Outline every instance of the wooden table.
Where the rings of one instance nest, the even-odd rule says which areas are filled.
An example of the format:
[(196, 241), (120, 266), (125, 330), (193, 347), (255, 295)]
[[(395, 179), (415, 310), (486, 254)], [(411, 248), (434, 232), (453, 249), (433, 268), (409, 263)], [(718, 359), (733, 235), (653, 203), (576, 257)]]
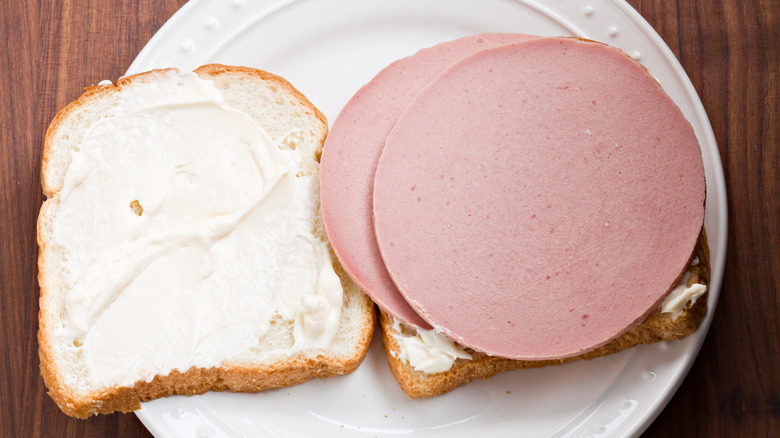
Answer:
[[(727, 263), (720, 301), (708, 337), (686, 380), (663, 412), (646, 432), (646, 437), (780, 436), (780, 241), (780, 163), (778, 101), (780, 6), (777, 0), (629, 0), (659, 33), (686, 69), (710, 117), (725, 169), (729, 207), (729, 239)], [(0, 40), (4, 55), (0, 65), (0, 252), (0, 358), (3, 376), (0, 385), (0, 436), (134, 437), (150, 435), (133, 414), (114, 414), (79, 421), (63, 415), (47, 395), (38, 371), (37, 345), (36, 218), (42, 199), (38, 173), (43, 134), (55, 112), (80, 94), (85, 85), (121, 76), (146, 42), (185, 0), (124, 0), (108, 2), (94, 0), (22, 1), (0, 3)]]

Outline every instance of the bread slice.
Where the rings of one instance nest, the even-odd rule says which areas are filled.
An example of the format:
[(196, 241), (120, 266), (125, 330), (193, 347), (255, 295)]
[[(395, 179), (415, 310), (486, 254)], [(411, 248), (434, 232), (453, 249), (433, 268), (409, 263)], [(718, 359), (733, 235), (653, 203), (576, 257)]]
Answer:
[[(695, 331), (707, 313), (706, 292), (693, 303), (688, 303), (676, 318), (670, 313), (662, 313), (660, 307), (653, 312), (642, 322), (615, 339), (603, 346), (579, 356), (557, 360), (529, 361), (508, 359), (484, 354), (470, 349), (463, 349), (471, 355), (472, 359), (457, 358), (448, 372), (428, 373), (419, 371), (401, 358), (401, 349), (397, 336), (402, 335), (398, 331), (414, 335), (414, 331), (400, 324), (396, 324), (393, 318), (380, 310), (380, 326), (384, 348), (390, 369), (404, 392), (411, 398), (420, 398), (434, 396), (446, 393), (462, 385), (479, 378), (488, 378), (504, 371), (541, 367), (569, 362), (582, 359), (588, 360), (612, 354), (634, 346), (662, 341), (680, 340)], [(705, 231), (703, 228), (695, 252), (694, 262), (689, 269), (686, 285), (690, 286), (695, 283), (709, 286), (710, 273), (709, 250)]]
[[(46, 133), (41, 166), (43, 191), (48, 199), (43, 203), (38, 221), (40, 303), (38, 336), (41, 373), (51, 396), (65, 414), (82, 418), (100, 413), (139, 410), (141, 402), (175, 394), (186, 395), (223, 390), (253, 392), (297, 384), (312, 378), (341, 375), (355, 370), (364, 358), (372, 337), (376, 320), (372, 302), (343, 272), (329, 246), (325, 243), (343, 291), (337, 331), (328, 347), (313, 347), (289, 353), (291, 344), (295, 343), (295, 322), (276, 317), (268, 323), (269, 328), (251, 348), (240, 354), (233, 354), (208, 367), (187, 366), (187, 358), (181, 359), (182, 366), (125, 384), (93, 385), (84, 360), (82, 340), (64, 330), (68, 312), (65, 296), (70, 288), (66, 266), (74, 255), (55, 238), (67, 172), (88, 131), (93, 124), (121, 113), (118, 101), (144, 98), (140, 90), (152, 90), (155, 85), (176, 72), (171, 70), (156, 70), (120, 79), (117, 83), (88, 87), (82, 96), (57, 114)], [(200, 78), (210, 80), (229, 107), (242, 111), (263, 127), (278, 149), (294, 156), (297, 164), (296, 177), (309, 177), (318, 182), (319, 157), (327, 132), (327, 124), (323, 115), (297, 90), (283, 78), (252, 68), (217, 65), (205, 65), (194, 71)], [(322, 242), (327, 242), (315, 194), (316, 205), (311, 206), (311, 235)], [(139, 319), (125, 329), (131, 336), (142, 331), (146, 323)], [(245, 303), (213, 303), (235, 309), (236, 314)], [(187, 318), (186, 308), (172, 313), (169, 318)], [(107, 153), (124, 153), (112, 150), (110, 138), (105, 147)], [(101, 212), (83, 211), (85, 220)], [(143, 214), (140, 205), (131, 205), (131, 209), (140, 208), (135, 214)], [(120, 344), (115, 346), (120, 352), (125, 346)], [(219, 358), (220, 351), (209, 352)]]

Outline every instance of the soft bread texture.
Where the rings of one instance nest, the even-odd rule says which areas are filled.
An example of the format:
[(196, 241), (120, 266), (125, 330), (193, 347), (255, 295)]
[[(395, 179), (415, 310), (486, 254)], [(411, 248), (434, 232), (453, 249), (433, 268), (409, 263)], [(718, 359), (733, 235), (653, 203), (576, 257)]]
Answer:
[[(58, 337), (53, 328), (60, 324), (65, 310), (61, 286), (62, 274), (59, 270), (64, 252), (52, 238), (51, 228), (60, 203), (58, 193), (63, 187), (72, 152), (77, 149), (87, 127), (99, 119), (113, 116), (115, 99), (125, 90), (141, 82), (157, 80), (162, 71), (153, 71), (123, 78), (113, 84), (89, 87), (79, 99), (66, 107), (55, 117), (46, 134), (41, 166), (43, 191), (48, 198), (42, 206), (38, 221), (40, 303), (38, 340), (41, 372), (51, 397), (66, 415), (83, 418), (99, 413), (126, 412), (139, 409), (142, 402), (170, 395), (190, 395), (213, 391), (255, 392), (297, 384), (315, 377), (328, 377), (349, 373), (357, 368), (367, 352), (376, 322), (373, 303), (343, 272), (331, 250), (331, 258), (344, 291), (338, 331), (329, 350), (314, 352), (305, 351), (291, 356), (268, 354), (281, 346), (290, 345), (293, 338), (293, 324), (289, 321), (277, 322), (252, 350), (264, 352), (262, 357), (253, 353), (213, 368), (193, 368), (178, 370), (127, 386), (117, 386), (90, 392), (66, 382), (81, 378), (84, 370), (72, 348), (74, 340)], [(205, 65), (194, 71), (202, 78), (212, 80), (229, 105), (248, 114), (262, 126), (280, 149), (294, 150), (302, 156), (299, 174), (318, 177), (320, 150), (327, 134), (327, 124), (323, 115), (297, 90), (283, 78), (252, 68), (217, 65)], [(320, 217), (316, 217), (313, 226), (313, 235), (324, 242), (328, 241)]]
[[(400, 346), (395, 337), (398, 333), (393, 326), (393, 318), (381, 311), (379, 319), (384, 349), (391, 372), (397, 380), (401, 389), (411, 398), (420, 398), (440, 395), (479, 378), (485, 379), (505, 371), (540, 367), (561, 364), (581, 359), (588, 360), (612, 354), (634, 346), (662, 341), (680, 340), (696, 331), (707, 312), (707, 292), (692, 305), (688, 305), (676, 319), (657, 310), (652, 313), (642, 322), (605, 345), (579, 356), (557, 360), (529, 361), (508, 359), (484, 354), (470, 349), (465, 350), (472, 355), (472, 360), (457, 359), (450, 370), (444, 372), (429, 374), (418, 371), (408, 364), (400, 360)], [(703, 228), (694, 253), (700, 263), (689, 268), (690, 276), (686, 284), (700, 283), (709, 286), (710, 276), (709, 248), (707, 242), (706, 233)]]

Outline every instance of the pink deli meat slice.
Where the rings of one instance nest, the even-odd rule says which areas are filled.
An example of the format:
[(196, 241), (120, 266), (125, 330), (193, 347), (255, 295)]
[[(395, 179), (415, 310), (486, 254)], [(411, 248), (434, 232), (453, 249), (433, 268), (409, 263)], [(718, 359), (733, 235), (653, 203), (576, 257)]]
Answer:
[(465, 346), (501, 357), (535, 360), (571, 357), (601, 346), (644, 319), (657, 306), (690, 261), (703, 222), (705, 195), (704, 169), (698, 141), (682, 113), (647, 71), (616, 48), (571, 38), (544, 38), (482, 51), (459, 62), (433, 82), (410, 103), (389, 134), (377, 168), (374, 190), (375, 230), (382, 255), (390, 275), (413, 308), (433, 326)]
[(529, 35), (515, 34), (481, 34), (462, 38), (424, 49), (411, 56), (397, 61), (385, 68), (371, 81), (361, 88), (345, 106), (331, 128), (322, 153), (320, 174), (322, 215), (331, 244), (344, 269), (356, 282), (382, 309), (405, 323), (430, 328), (409, 306), (388, 276), (375, 241), (371, 201), (375, 169), (386, 137), (398, 116), (412, 99), (429, 83), (456, 61), (479, 50), (533, 38)]

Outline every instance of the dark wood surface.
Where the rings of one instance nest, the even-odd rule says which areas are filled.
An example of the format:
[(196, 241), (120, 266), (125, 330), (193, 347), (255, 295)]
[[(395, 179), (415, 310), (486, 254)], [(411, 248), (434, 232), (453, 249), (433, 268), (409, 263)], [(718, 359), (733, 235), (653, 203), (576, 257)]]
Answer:
[[(778, 52), (780, 3), (776, 0), (629, 0), (661, 35), (687, 71), (710, 117), (725, 170), (729, 207), (729, 240), (725, 277), (713, 324), (700, 353), (682, 386), (645, 435), (649, 437), (780, 436), (780, 227), (780, 154), (778, 130)], [(38, 371), (37, 345), (36, 216), (42, 200), (38, 171), (43, 135), (50, 120), (61, 107), (79, 96), (85, 85), (120, 77), (146, 42), (185, 1), (181, 0), (60, 0), (32, 1), (0, 1), (0, 87), (0, 316), (0, 373), (0, 436), (127, 437), (151, 436), (133, 414), (118, 414), (77, 421), (62, 414), (47, 395)]]

